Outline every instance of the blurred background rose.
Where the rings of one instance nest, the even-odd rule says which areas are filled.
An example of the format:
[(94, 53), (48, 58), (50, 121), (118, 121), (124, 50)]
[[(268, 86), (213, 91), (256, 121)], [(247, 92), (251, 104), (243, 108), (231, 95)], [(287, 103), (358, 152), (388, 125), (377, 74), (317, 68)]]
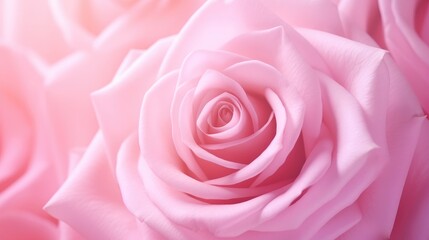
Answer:
[(0, 48), (0, 238), (8, 240), (25, 239), (59, 239), (58, 222), (43, 211), (42, 207), (61, 184), (60, 165), (68, 163), (57, 158), (57, 145), (53, 139), (53, 134), (47, 110), (46, 99), (43, 83), (43, 74), (39, 69), (34, 59), (25, 53), (10, 49), (2, 44)]
[[(95, 114), (92, 109), (89, 95), (94, 90), (111, 81), (123, 57), (132, 49), (145, 49), (162, 37), (177, 33), (185, 21), (203, 1), (88, 1), (46, 0), (30, 1), (0, 0), (0, 40), (2, 47), (0, 67), (1, 93), (2, 158), (0, 162), (2, 167), (0, 196), (3, 209), (8, 209), (1, 218), (2, 224), (0, 233), (3, 239), (14, 235), (14, 239), (21, 239), (19, 234), (23, 235), (23, 239), (74, 239), (74, 233), (67, 226), (48, 216), (42, 209), (47, 200), (59, 186), (80, 159), (83, 151), (96, 131)], [(61, 229), (60, 233), (55, 232), (56, 228)], [(33, 230), (38, 230), (37, 235)]]

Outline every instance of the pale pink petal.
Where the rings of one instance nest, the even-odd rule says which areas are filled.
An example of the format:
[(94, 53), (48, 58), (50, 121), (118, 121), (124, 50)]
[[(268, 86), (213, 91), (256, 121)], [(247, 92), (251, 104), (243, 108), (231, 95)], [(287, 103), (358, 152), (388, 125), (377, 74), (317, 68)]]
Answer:
[[(314, 69), (325, 72), (329, 72), (325, 63), (308, 43), (296, 31), (285, 25), (264, 30), (247, 33), (239, 36), (230, 41), (223, 47), (227, 50), (268, 64), (280, 71), (286, 81), (294, 86), (306, 104), (305, 111), (305, 117), (302, 130), (305, 138), (306, 149), (311, 150), (314, 145), (319, 133), (320, 129), (322, 114), (321, 115), (322, 107), (320, 97), (320, 89)], [(270, 78), (263, 77), (264, 81), (255, 80), (255, 82), (260, 82), (256, 89), (269, 82)]]
[(78, 52), (59, 62), (54, 67), (49, 73), (47, 90), (49, 99), (49, 105), (51, 112), (54, 125), (58, 131), (59, 139), (66, 148), (87, 146), (87, 145), (97, 130), (97, 123), (90, 96), (91, 93), (105, 85), (111, 81), (122, 60), (125, 56), (125, 52), (114, 49), (104, 49), (104, 51)]
[(303, 0), (299, 1), (291, 0), (271, 0), (269, 1), (260, 1), (266, 6), (286, 22), (295, 27), (300, 27), (314, 29), (335, 34), (340, 36), (343, 34), (343, 30), (336, 5), (330, 1), (318, 0)]
[[(115, 159), (121, 142), (132, 132), (137, 129), (141, 103), (144, 94), (152, 84), (156, 81), (157, 69), (164, 55), (164, 53), (170, 44), (170, 39), (165, 39), (157, 43), (149, 50), (145, 52), (131, 52), (125, 60), (112, 82), (105, 87), (91, 94), (92, 101), (97, 115), (98, 124), (107, 144), (110, 158)], [(144, 75), (144, 81), (140, 78)], [(150, 63), (143, 65), (141, 63)], [(119, 110), (121, 114), (118, 114)]]
[(53, 221), (51, 221), (28, 212), (21, 211), (3, 211), (0, 215), (0, 238), (4, 240), (25, 240), (29, 239), (40, 240), (53, 240), (58, 239), (58, 234), (56, 226)]
[[(284, 23), (262, 4), (258, 1), (254, 1), (250, 2), (245, 0), (239, 0), (237, 1), (207, 1), (189, 20), (181, 31), (167, 55), (165, 60), (161, 68), (161, 73), (165, 74), (173, 69), (177, 69), (185, 59), (188, 54), (196, 50), (203, 49), (218, 49), (231, 39), (244, 33), (251, 32), (255, 30), (271, 28), (276, 26), (280, 26)], [(259, 16), (256, 19), (255, 15)]]
[[(110, 167), (104, 148), (100, 134), (97, 134), (94, 140), (83, 157), (80, 163), (66, 181), (57, 193), (51, 199), (45, 207), (46, 211), (52, 215), (62, 220), (78, 231), (84, 237), (90, 239), (107, 239), (111, 238), (118, 239), (139, 239), (141, 233), (137, 225), (138, 223), (132, 214), (128, 212), (123, 204), (118, 186), (114, 176), (114, 172)], [(150, 234), (151, 230), (147, 229), (146, 234)]]
[(173, 239), (186, 239), (182, 230), (168, 219), (150, 199), (146, 193), (144, 183), (140, 177), (138, 171), (138, 162), (140, 158), (140, 150), (139, 148), (137, 134), (134, 134), (125, 140), (118, 154), (117, 175), (122, 197), (126, 206), (129, 210), (142, 224), (146, 224), (155, 231), (168, 238)]
[(172, 35), (177, 33), (186, 22), (192, 14), (204, 2), (200, 0), (165, 0), (161, 1), (146, 0), (142, 1), (136, 1), (129, 10), (116, 19), (103, 31), (94, 44), (96, 48), (103, 48), (110, 45), (127, 46), (132, 46), (135, 48), (147, 48), (159, 39)]
[(423, 124), (419, 141), (405, 184), (394, 226), (391, 237), (392, 240), (409, 239), (423, 240), (429, 237), (429, 232), (427, 227), (429, 212), (429, 175), (427, 174), (429, 170), (428, 160), (429, 152), (429, 121), (426, 119)]
[[(0, 50), (0, 88), (1, 96), (0, 123), (2, 144), (0, 153), (2, 169), (8, 169), (6, 172), (2, 171), (0, 175), (0, 184), (1, 194), (0, 203), (1, 207), (15, 207), (36, 212), (43, 215), (41, 207), (59, 183), (59, 174), (63, 168), (62, 164), (54, 161), (57, 145), (52, 140), (52, 131), (46, 109), (42, 74), (28, 55), (1, 45)], [(29, 203), (28, 199), (35, 193), (30, 189), (38, 189), (38, 194), (30, 199), (34, 200)], [(47, 172), (52, 175), (46, 176)]]
[(413, 89), (417, 94), (422, 105), (427, 113), (429, 110), (429, 96), (426, 91), (429, 87), (429, 82), (427, 78), (429, 74), (429, 60), (427, 57), (429, 54), (429, 43), (423, 41), (416, 31), (415, 26), (415, 7), (423, 8), (419, 5), (417, 0), (413, 0), (406, 3), (399, 1), (380, 1), (379, 5), (383, 21), (385, 39), (388, 50), (392, 53), (393, 57), (404, 74), (407, 78)]

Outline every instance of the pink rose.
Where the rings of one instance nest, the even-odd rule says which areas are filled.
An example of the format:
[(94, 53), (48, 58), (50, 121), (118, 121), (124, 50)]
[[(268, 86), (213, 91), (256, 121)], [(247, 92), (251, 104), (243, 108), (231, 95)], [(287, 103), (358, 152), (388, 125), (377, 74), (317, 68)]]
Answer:
[(161, 40), (145, 51), (131, 51), (110, 84), (91, 95), (100, 129), (71, 176), (46, 206), (48, 212), (67, 223), (88, 239), (383, 239), (390, 236), (404, 185), (424, 119), (421, 107), (386, 51), (344, 38), (336, 6), (329, 1), (236, 1), (209, 1), (193, 15), (178, 35)]
[(416, 93), (426, 113), (429, 113), (429, 94), (426, 93), (429, 88), (429, 5), (427, 0), (412, 0), (408, 1), (394, 0), (363, 1), (355, 0), (340, 0), (339, 7), (343, 16), (369, 33), (377, 42), (381, 46), (387, 49), (392, 55), (401, 70), (405, 75)]
[(35, 67), (33, 59), (22, 53), (0, 45), (0, 239), (10, 240), (23, 239), (38, 239), (42, 240), (58, 239), (57, 221), (44, 212), (42, 208), (60, 184), (59, 162), (55, 162), (56, 145), (52, 140), (52, 133), (47, 113), (42, 76), (37, 67)]

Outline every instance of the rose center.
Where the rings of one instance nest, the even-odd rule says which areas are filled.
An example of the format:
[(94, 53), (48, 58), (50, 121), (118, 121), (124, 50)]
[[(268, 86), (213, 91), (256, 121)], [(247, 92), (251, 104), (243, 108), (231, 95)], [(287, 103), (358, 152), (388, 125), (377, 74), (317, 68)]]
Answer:
[(222, 104), (218, 110), (218, 125), (220, 125), (222, 126), (228, 123), (232, 119), (233, 113), (233, 107), (229, 104)]

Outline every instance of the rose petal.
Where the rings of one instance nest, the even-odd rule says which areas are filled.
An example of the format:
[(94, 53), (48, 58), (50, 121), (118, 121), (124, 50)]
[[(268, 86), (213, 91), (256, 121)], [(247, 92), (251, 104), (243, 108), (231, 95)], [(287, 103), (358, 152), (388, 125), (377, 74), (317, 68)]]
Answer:
[[(287, 25), (280, 26), (260, 31), (256, 31), (238, 36), (226, 44), (223, 48), (252, 59), (261, 61), (274, 68), (281, 73), (288, 83), (294, 86), (294, 87), (306, 103), (304, 124), (302, 129), (306, 145), (307, 151), (310, 151), (314, 145), (319, 133), (320, 129), (322, 114), (322, 107), (320, 99), (320, 89), (314, 69), (325, 72), (329, 72), (326, 65), (319, 55), (307, 41), (298, 35), (296, 31)], [(267, 84), (270, 79), (264, 77), (265, 81), (261, 81), (255, 89), (260, 88), (262, 84)], [(259, 80), (254, 80), (257, 84)]]
[(321, 31), (328, 32), (341, 36), (343, 34), (343, 30), (336, 5), (330, 1), (310, 0), (297, 1), (291, 0), (272, 0), (268, 1), (261, 1), (265, 6), (277, 14), (283, 20), (292, 26), (305, 28), (316, 29)]
[(145, 187), (138, 173), (138, 164), (140, 152), (138, 141), (137, 134), (133, 134), (124, 141), (118, 154), (118, 160), (116, 172), (117, 174), (119, 186), (122, 194), (121, 195), (127, 208), (144, 224), (147, 224), (150, 228), (168, 238), (181, 239), (187, 239), (178, 227), (171, 223), (171, 221), (165, 217), (161, 211), (155, 206), (145, 193)]
[(32, 214), (28, 212), (10, 211), (2, 211), (2, 213), (0, 216), (0, 226), (2, 230), (0, 232), (0, 238), (7, 240), (23, 240), (27, 239), (42, 240), (51, 240), (58, 239), (58, 233), (56, 227), (54, 223), (44, 218)]
[(415, 26), (415, 10), (419, 1), (411, 1), (407, 4), (405, 4), (400, 1), (380, 1), (379, 6), (383, 22), (383, 26), (389, 26), (383, 28), (387, 47), (393, 56), (398, 65), (408, 79), (413, 89), (417, 95), (426, 112), (429, 112), (429, 96), (425, 90), (429, 88), (429, 81), (427, 81), (427, 77), (429, 74), (429, 61), (427, 57), (429, 54), (429, 47), (428, 43), (423, 41), (416, 31)]
[[(190, 18), (178, 36), (172, 47), (168, 53), (160, 71), (163, 74), (179, 67), (189, 53), (199, 49), (218, 49), (228, 41), (233, 38), (247, 32), (251, 32), (255, 30), (264, 29), (283, 25), (282, 20), (277, 17), (262, 4), (259, 1), (251, 2), (240, 0), (236, 1), (208, 1)], [(255, 18), (256, 15), (260, 17)]]
[[(148, 51), (140, 54), (137, 58), (119, 71), (111, 84), (91, 94), (97, 116), (99, 126), (105, 137), (106, 143), (108, 147), (110, 157), (114, 160), (121, 143), (126, 137), (138, 127), (138, 122), (141, 104), (144, 94), (156, 80), (157, 71), (156, 70), (159, 64), (170, 44), (171, 39), (164, 39), (157, 43)], [(141, 76), (145, 76), (145, 80), (141, 82)], [(135, 51), (129, 55), (134, 58)], [(146, 64), (142, 68), (142, 62), (151, 64)], [(117, 114), (120, 109), (122, 114)], [(123, 106), (127, 106), (125, 109)]]
[[(97, 130), (97, 123), (90, 96), (90, 93), (111, 81), (125, 53), (114, 49), (105, 49), (104, 51), (92, 52), (78, 52), (70, 56), (57, 64), (49, 73), (47, 86), (49, 105), (55, 128), (58, 129), (59, 138), (64, 146), (68, 148), (87, 146), (89, 142)], [(102, 72), (98, 69), (104, 69)]]
[(428, 175), (429, 167), (427, 159), (429, 155), (429, 123), (428, 119), (425, 119), (421, 131), (419, 142), (406, 180), (394, 226), (391, 237), (391, 239), (396, 240), (407, 238), (416, 239), (423, 239), (429, 237), (429, 232), (427, 227), (429, 208), (429, 191), (427, 191), (429, 184), (429, 179)]
[[(97, 134), (84, 156), (79, 164), (60, 189), (51, 199), (45, 207), (46, 211), (57, 218), (60, 218), (79, 232), (86, 238), (93, 239), (106, 239), (111, 238), (120, 239), (125, 236), (130, 239), (139, 239), (142, 234), (152, 235), (151, 230), (147, 228), (145, 233), (140, 233), (134, 216), (127, 211), (122, 202), (121, 195), (104, 150), (101, 134)], [(118, 221), (111, 221), (115, 219)]]

